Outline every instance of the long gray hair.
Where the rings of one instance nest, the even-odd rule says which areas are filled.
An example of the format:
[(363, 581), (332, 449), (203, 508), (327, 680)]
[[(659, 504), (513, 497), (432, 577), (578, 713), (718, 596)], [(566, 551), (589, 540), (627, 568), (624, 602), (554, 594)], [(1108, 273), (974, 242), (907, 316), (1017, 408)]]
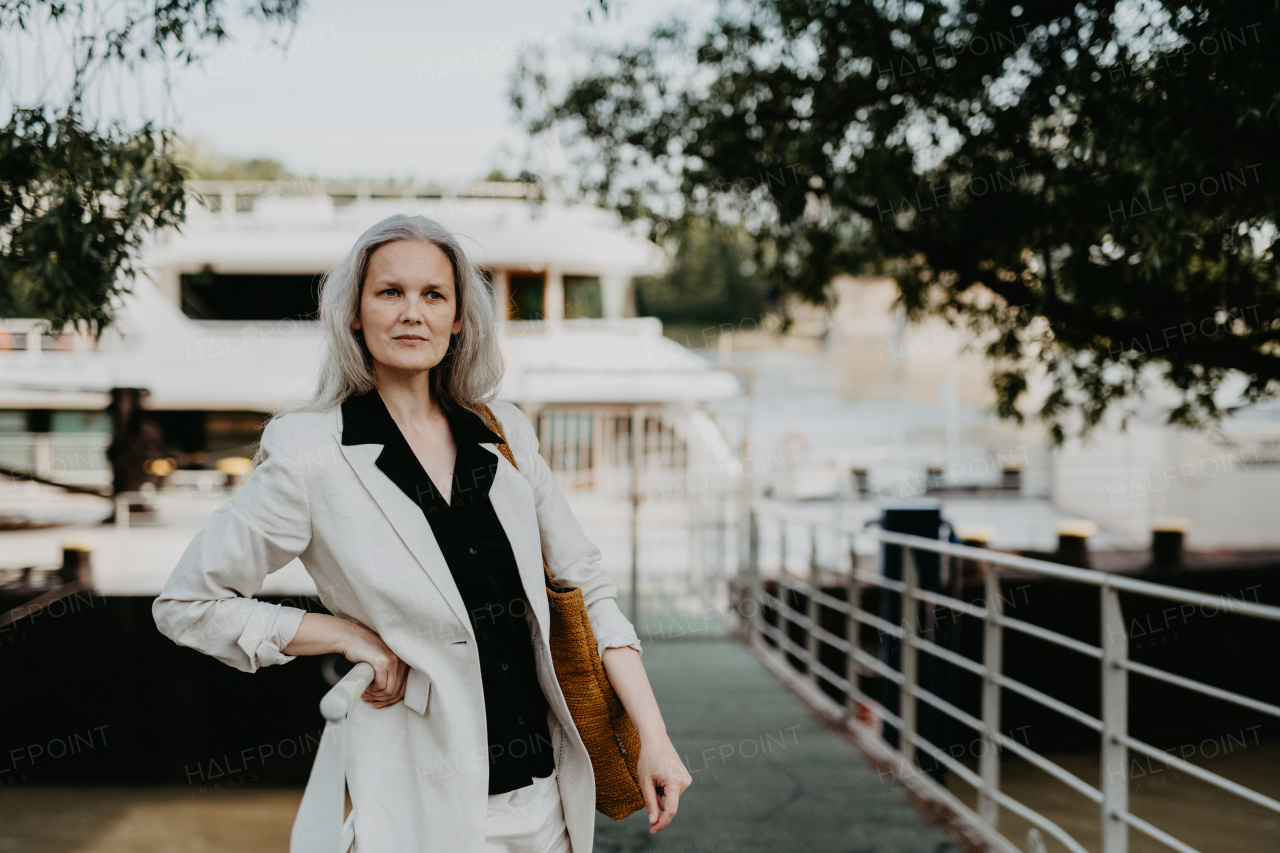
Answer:
[(462, 329), (451, 338), (447, 352), (439, 364), (431, 369), (429, 385), (432, 398), (447, 414), (473, 408), (493, 398), (502, 379), (503, 369), (497, 346), (496, 320), (493, 299), (479, 271), (473, 266), (456, 237), (440, 223), (424, 216), (396, 214), (373, 225), (360, 236), (348, 254), (324, 274), (320, 283), (318, 320), (323, 331), (324, 345), (315, 393), (311, 400), (281, 409), (273, 417), (292, 412), (323, 412), (341, 404), (349, 396), (374, 389), (373, 359), (360, 332), (351, 327), (357, 316), (370, 257), (381, 246), (403, 239), (431, 243), (443, 251), (451, 263)]

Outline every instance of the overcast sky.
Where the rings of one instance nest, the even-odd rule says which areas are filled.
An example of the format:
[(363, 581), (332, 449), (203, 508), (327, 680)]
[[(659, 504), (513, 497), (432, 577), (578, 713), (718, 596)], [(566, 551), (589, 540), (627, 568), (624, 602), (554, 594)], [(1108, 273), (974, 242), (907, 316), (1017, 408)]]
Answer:
[[(515, 122), (506, 91), (519, 55), (540, 45), (560, 68), (584, 53), (574, 47), (584, 41), (612, 43), (641, 40), (657, 22), (667, 20), (679, 9), (694, 10), (703, 21), (715, 13), (715, 1), (612, 0), (609, 18), (602, 20), (596, 0), (472, 0), (465, 2), (370, 0), (306, 0), (291, 42), (283, 48), (270, 43), (271, 31), (244, 17), (231, 17), (231, 42), (207, 47), (208, 59), (198, 66), (172, 69), (171, 97), (165, 97), (160, 73), (130, 76), (117, 70), (99, 79), (85, 100), (87, 112), (99, 116), (126, 115), (135, 126), (139, 115), (158, 118), (225, 155), (277, 158), (294, 171), (330, 177), (419, 178), (454, 182), (482, 177), (492, 169), (517, 170), (530, 143)], [(33, 19), (27, 30), (0, 33), (0, 112), (38, 102), (60, 101), (69, 88), (72, 26)], [(224, 0), (226, 9), (243, 9), (241, 0)], [(101, 32), (107, 26), (79, 23), (82, 28)], [(594, 9), (596, 21), (587, 21), (587, 9)]]
[(307, 3), (287, 54), (265, 41), (258, 25), (241, 21), (234, 43), (218, 48), (203, 68), (181, 75), (175, 90), (178, 125), (186, 136), (207, 140), (222, 154), (275, 157), (294, 170), (327, 176), (413, 177), (453, 181), (481, 177), (492, 169), (517, 167), (529, 143), (516, 123), (507, 96), (508, 80), (519, 55), (539, 43), (554, 56), (563, 56), (582, 38), (639, 39), (679, 6), (674, 0), (616, 3), (607, 21), (587, 22), (585, 12), (591, 0), (541, 0), (537, 2), (402, 3), (321, 1)]

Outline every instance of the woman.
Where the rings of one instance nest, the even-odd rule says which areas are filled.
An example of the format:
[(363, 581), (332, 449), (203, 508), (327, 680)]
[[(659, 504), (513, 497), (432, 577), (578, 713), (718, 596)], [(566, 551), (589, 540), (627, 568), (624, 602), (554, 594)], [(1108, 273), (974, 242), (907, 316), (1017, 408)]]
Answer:
[[(668, 826), (691, 779), (669, 739), (641, 661), (640, 641), (616, 605), (616, 586), (600, 567), (601, 553), (583, 532), (539, 453), (535, 428), (514, 404), (491, 402), (519, 470), (496, 451), (501, 440), (473, 410), (495, 393), (501, 377), (492, 299), (455, 237), (425, 217), (396, 215), (365, 231), (344, 261), (326, 274), (321, 289), (320, 320), (326, 343), (315, 400), (269, 421), (262, 435), (257, 469), (190, 543), (152, 610), (163, 634), (247, 672), (305, 655), (336, 653), (373, 665), (376, 677), (348, 717), (347, 782), (354, 807), (357, 851), (591, 851), (593, 842), (595, 785), (589, 757), (570, 716), (550, 659), (543, 558), (557, 582), (581, 588), (606, 673), (641, 734), (639, 769), (652, 834)], [(256, 600), (265, 576), (300, 557), (331, 616)]]

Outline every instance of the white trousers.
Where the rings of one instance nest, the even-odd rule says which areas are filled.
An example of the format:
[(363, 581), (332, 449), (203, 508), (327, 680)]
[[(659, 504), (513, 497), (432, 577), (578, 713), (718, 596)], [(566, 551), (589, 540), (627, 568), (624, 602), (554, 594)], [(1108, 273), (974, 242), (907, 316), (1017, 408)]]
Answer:
[[(552, 774), (546, 777), (533, 779), (530, 785), (499, 794), (488, 795), (485, 829), (485, 853), (572, 853), (560, 796), (557, 770), (553, 770)], [(559, 724), (552, 713), (547, 714), (553, 743), (557, 742)]]
[(563, 813), (556, 772), (544, 778), (533, 778), (533, 784), (504, 793), (489, 795), (485, 828), (485, 853), (571, 853), (571, 846)]

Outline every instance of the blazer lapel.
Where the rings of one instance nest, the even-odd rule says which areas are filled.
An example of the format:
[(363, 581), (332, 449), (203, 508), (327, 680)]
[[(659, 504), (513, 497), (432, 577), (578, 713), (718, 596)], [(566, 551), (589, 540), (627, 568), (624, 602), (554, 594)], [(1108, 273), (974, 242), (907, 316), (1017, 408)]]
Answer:
[[(339, 442), (341, 450), (372, 497), (393, 526), (403, 542), (414, 556), (458, 617), (474, 643), (474, 634), (465, 604), (429, 525), (424, 519), (422, 511), (404, 492), (377, 467), (376, 462), (386, 445), (372, 443), (366, 444), (344, 445)], [(512, 544), (519, 562), (519, 550), (513, 538)], [(522, 581), (525, 573), (521, 564)]]
[[(489, 499), (511, 545), (527, 600), (531, 605), (544, 637), (548, 636), (549, 611), (544, 576), (540, 534), (537, 524), (536, 507), (532, 506), (531, 491), (522, 476), (505, 458), (500, 458), (490, 489)], [(480, 445), (500, 455), (495, 443), (484, 443)]]

